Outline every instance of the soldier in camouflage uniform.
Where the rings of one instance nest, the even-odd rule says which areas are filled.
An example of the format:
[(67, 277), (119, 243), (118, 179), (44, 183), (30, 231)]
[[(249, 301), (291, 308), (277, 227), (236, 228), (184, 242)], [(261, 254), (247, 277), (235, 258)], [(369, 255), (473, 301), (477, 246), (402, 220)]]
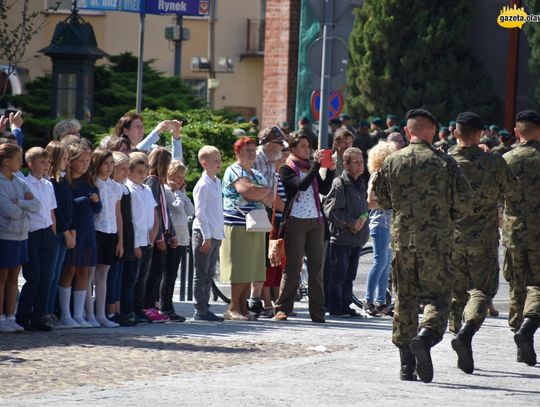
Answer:
[[(447, 325), (453, 280), (449, 267), (449, 257), (452, 242), (453, 222), (467, 215), (467, 201), (471, 192), (470, 187), (454, 159), (431, 145), (438, 121), (431, 113), (423, 109), (412, 109), (407, 114), (406, 134), (410, 140), (409, 145), (386, 158), (374, 184), (376, 198), (381, 208), (394, 210), (394, 216), (391, 231), (394, 254), (392, 274), (396, 295), (392, 342), (399, 348), (401, 361), (400, 380), (415, 380), (415, 361), (417, 374), (423, 382), (430, 382), (433, 377), (430, 349), (442, 339)], [(418, 328), (418, 302), (425, 304), (422, 322)]]
[[(475, 370), (471, 343), (473, 336), (481, 326), (487, 314), (488, 307), (497, 291), (499, 282), (498, 247), (499, 238), (498, 227), (498, 202), (505, 197), (509, 197), (519, 189), (519, 182), (502, 157), (486, 153), (478, 146), (484, 125), (479, 116), (471, 112), (462, 112), (456, 119), (457, 125), (454, 133), (458, 141), (457, 147), (451, 150), (449, 154), (455, 159), (468, 181), (473, 191), (470, 207), (471, 212), (468, 216), (455, 222), (454, 246), (450, 259), (450, 266), (455, 279), (449, 322), (450, 331), (457, 334), (451, 343), (458, 356), (458, 368), (469, 374)], [(462, 318), (464, 323), (461, 328)]]
[(510, 301), (509, 324), (516, 333), (514, 337), (518, 350), (518, 362), (522, 362), (532, 366), (536, 364), (536, 354), (534, 350), (534, 334), (540, 323), (540, 198), (540, 115), (533, 111), (527, 110), (517, 114), (515, 132), (521, 141), (517, 147), (503, 156), (514, 174), (520, 179), (521, 187), (521, 192), (507, 199), (504, 212), (503, 235), (503, 243), (506, 248), (505, 256), (504, 275), (510, 285)]

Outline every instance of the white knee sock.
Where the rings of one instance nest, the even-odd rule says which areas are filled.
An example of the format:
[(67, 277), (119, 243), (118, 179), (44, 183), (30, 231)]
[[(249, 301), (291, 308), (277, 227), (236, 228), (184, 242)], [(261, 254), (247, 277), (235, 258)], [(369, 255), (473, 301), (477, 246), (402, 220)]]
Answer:
[(92, 290), (94, 282), (95, 268), (91, 268), (91, 269), (88, 276), (88, 287), (87, 292), (84, 309), (85, 309), (85, 315), (87, 320), (89, 319), (93, 319), (94, 317), (94, 305), (92, 295)]
[(71, 318), (70, 304), (71, 294), (71, 287), (64, 287), (58, 286), (58, 296), (59, 304), (61, 312), (61, 319), (67, 319)]
[(97, 317), (104, 317), (105, 315), (106, 294), (107, 282), (107, 276), (110, 266), (106, 265), (97, 265), (95, 273), (95, 292), (96, 314)]
[(82, 318), (84, 306), (85, 304), (85, 300), (87, 296), (87, 292), (86, 290), (83, 290), (79, 291), (73, 291), (74, 305), (73, 317), (76, 318)]

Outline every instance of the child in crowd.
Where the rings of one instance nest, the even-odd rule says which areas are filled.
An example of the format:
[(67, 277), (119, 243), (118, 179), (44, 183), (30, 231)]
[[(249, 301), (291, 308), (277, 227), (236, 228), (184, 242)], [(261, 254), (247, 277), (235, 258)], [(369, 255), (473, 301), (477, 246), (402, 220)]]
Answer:
[(149, 177), (143, 182), (151, 188), (155, 200), (157, 204), (158, 220), (158, 233), (153, 250), (150, 270), (147, 281), (145, 301), (145, 313), (153, 322), (163, 322), (171, 320), (181, 322), (186, 321), (184, 317), (177, 315), (173, 311), (170, 316), (157, 310), (157, 304), (159, 300), (159, 287), (162, 279), (162, 275), (166, 273), (165, 265), (166, 253), (168, 244), (174, 249), (177, 244), (174, 229), (170, 219), (170, 215), (165, 195), (165, 189), (164, 187), (167, 183), (167, 173), (171, 160), (171, 153), (166, 149), (162, 147), (157, 147), (151, 151), (148, 157), (149, 161)]
[(224, 319), (209, 311), (209, 300), (221, 243), (224, 238), (224, 231), (222, 189), (220, 180), (216, 176), (221, 167), (221, 158), (219, 150), (213, 146), (203, 146), (198, 153), (198, 159), (204, 171), (193, 191), (195, 206), (195, 219), (193, 225), (192, 243), (194, 259), (194, 290), (195, 302), (194, 320), (221, 321)]
[(120, 206), (122, 219), (122, 227), (123, 255), (115, 260), (111, 266), (107, 278), (107, 317), (121, 326), (133, 326), (137, 324), (131, 310), (128, 314), (121, 314), (120, 304), (124, 266), (127, 265), (133, 270), (132, 264), (136, 259), (134, 255), (134, 238), (133, 221), (131, 207), (131, 195), (129, 190), (125, 184), (127, 179), (130, 163), (129, 157), (125, 154), (114, 150), (113, 155), (114, 163), (113, 180), (119, 184), (122, 188), (123, 192), (120, 202)]
[(105, 312), (107, 277), (110, 266), (119, 258), (123, 256), (123, 245), (122, 220), (120, 202), (123, 195), (123, 187), (111, 178), (114, 168), (114, 160), (112, 152), (102, 147), (97, 147), (94, 151), (91, 158), (90, 173), (92, 180), (98, 188), (102, 206), (102, 210), (94, 215), (96, 233), (97, 263), (94, 275), (95, 285), (95, 318), (93, 305), (91, 301), (91, 294), (92, 278), (88, 279), (90, 284), (86, 302), (86, 321), (94, 327), (100, 327), (112, 328), (120, 326), (107, 318)]
[(157, 204), (149, 187), (143, 183), (148, 175), (148, 161), (145, 153), (135, 152), (130, 154), (130, 167), (126, 183), (131, 195), (131, 205), (132, 213), (137, 215), (133, 216), (134, 239), (134, 255), (139, 261), (134, 266), (138, 266), (138, 270), (134, 267), (124, 266), (123, 287), (121, 297), (121, 312), (128, 315), (134, 311), (137, 324), (153, 322), (143, 311), (147, 280), (152, 260), (153, 246), (158, 230), (158, 223)]
[(160, 289), (161, 303), (161, 311), (172, 319), (176, 318), (173, 305), (173, 295), (176, 278), (177, 278), (179, 265), (181, 260), (185, 265), (186, 253), (186, 249), (189, 245), (189, 238), (188, 217), (193, 216), (194, 212), (193, 204), (185, 192), (185, 180), (187, 169), (185, 165), (179, 160), (176, 159), (171, 161), (167, 174), (167, 179), (168, 183), (165, 187), (166, 200), (171, 213), (171, 221), (176, 233), (177, 243), (177, 247), (168, 246), (166, 257), (166, 271), (163, 275)]
[(24, 329), (15, 322), (15, 312), (18, 282), (18, 275), (22, 264), (28, 262), (28, 240), (29, 214), (38, 212), (41, 205), (31, 192), (27, 184), (14, 174), (20, 170), (22, 163), (22, 150), (16, 145), (5, 143), (0, 145), (0, 332), (18, 332)]
[[(75, 248), (67, 250), (64, 265), (64, 269), (59, 281), (58, 295), (61, 312), (61, 322), (64, 328), (88, 328), (92, 326), (83, 318), (83, 312), (88, 286), (88, 277), (90, 269), (96, 266), (96, 237), (94, 219), (94, 215), (100, 212), (102, 208), (98, 190), (88, 173), (92, 151), (88, 142), (82, 139), (80, 143), (69, 144), (70, 161), (67, 171), (67, 178), (72, 190), (74, 206), (73, 219), (76, 238)], [(70, 310), (71, 291), (73, 282), (73, 319)]]
[(23, 266), (23, 274), (25, 281), (20, 294), (16, 317), (18, 324), (28, 331), (38, 330), (43, 331), (51, 331), (52, 327), (45, 316), (52, 270), (52, 261), (55, 250), (56, 233), (56, 222), (53, 210), (57, 207), (53, 184), (45, 178), (49, 171), (50, 163), (48, 151), (40, 147), (31, 147), (24, 156), (30, 171), (26, 178), (26, 182), (31, 192), (41, 204), (38, 212), (30, 213), (28, 228), (29, 232), (28, 241), (29, 262)]
[(56, 222), (56, 239), (54, 239), (54, 251), (52, 255), (51, 278), (48, 293), (48, 298), (45, 312), (53, 328), (57, 329), (62, 327), (59, 320), (54, 313), (58, 289), (58, 283), (62, 270), (66, 249), (73, 249), (75, 246), (75, 233), (72, 222), (73, 212), (73, 198), (71, 189), (65, 175), (66, 167), (69, 161), (69, 153), (67, 148), (60, 142), (55, 140), (50, 142), (46, 148), (50, 158), (51, 163), (48, 176), (54, 190), (57, 206), (54, 210)]

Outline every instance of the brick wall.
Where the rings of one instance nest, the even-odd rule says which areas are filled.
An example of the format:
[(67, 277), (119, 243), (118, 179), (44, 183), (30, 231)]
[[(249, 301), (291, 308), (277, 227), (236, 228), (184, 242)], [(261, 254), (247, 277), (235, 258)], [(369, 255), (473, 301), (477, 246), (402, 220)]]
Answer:
[(299, 33), (301, 0), (266, 0), (266, 22), (263, 83), (263, 102), (262, 123), (263, 127), (274, 125), (286, 119), (294, 128), (296, 95)]

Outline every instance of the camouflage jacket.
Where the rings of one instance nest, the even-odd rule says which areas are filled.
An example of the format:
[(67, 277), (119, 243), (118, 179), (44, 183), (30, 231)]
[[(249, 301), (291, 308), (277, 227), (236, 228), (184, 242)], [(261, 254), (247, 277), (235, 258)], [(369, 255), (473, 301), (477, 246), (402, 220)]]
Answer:
[(498, 244), (499, 237), (498, 228), (498, 202), (510, 196), (519, 190), (519, 182), (502, 157), (485, 152), (477, 146), (459, 147), (451, 150), (450, 155), (455, 159), (468, 181), (472, 189), (472, 198), (470, 202), (470, 212), (468, 216), (455, 222), (455, 243), (478, 246), (486, 245), (491, 247)]
[(396, 251), (400, 249), (448, 252), (451, 248), (455, 221), (468, 215), (468, 201), (471, 195), (471, 188), (454, 159), (423, 141), (414, 141), (408, 146), (387, 157), (374, 182), (375, 193), (380, 207), (384, 209), (393, 209), (394, 215), (391, 230), (393, 247)]
[(540, 222), (539, 218), (540, 208), (540, 141), (528, 141), (520, 144), (514, 149), (503, 156), (513, 173), (519, 178), (521, 185), (520, 192), (507, 199), (504, 212), (503, 235), (503, 244), (507, 247), (534, 250), (538, 250), (538, 243), (540, 239)]

